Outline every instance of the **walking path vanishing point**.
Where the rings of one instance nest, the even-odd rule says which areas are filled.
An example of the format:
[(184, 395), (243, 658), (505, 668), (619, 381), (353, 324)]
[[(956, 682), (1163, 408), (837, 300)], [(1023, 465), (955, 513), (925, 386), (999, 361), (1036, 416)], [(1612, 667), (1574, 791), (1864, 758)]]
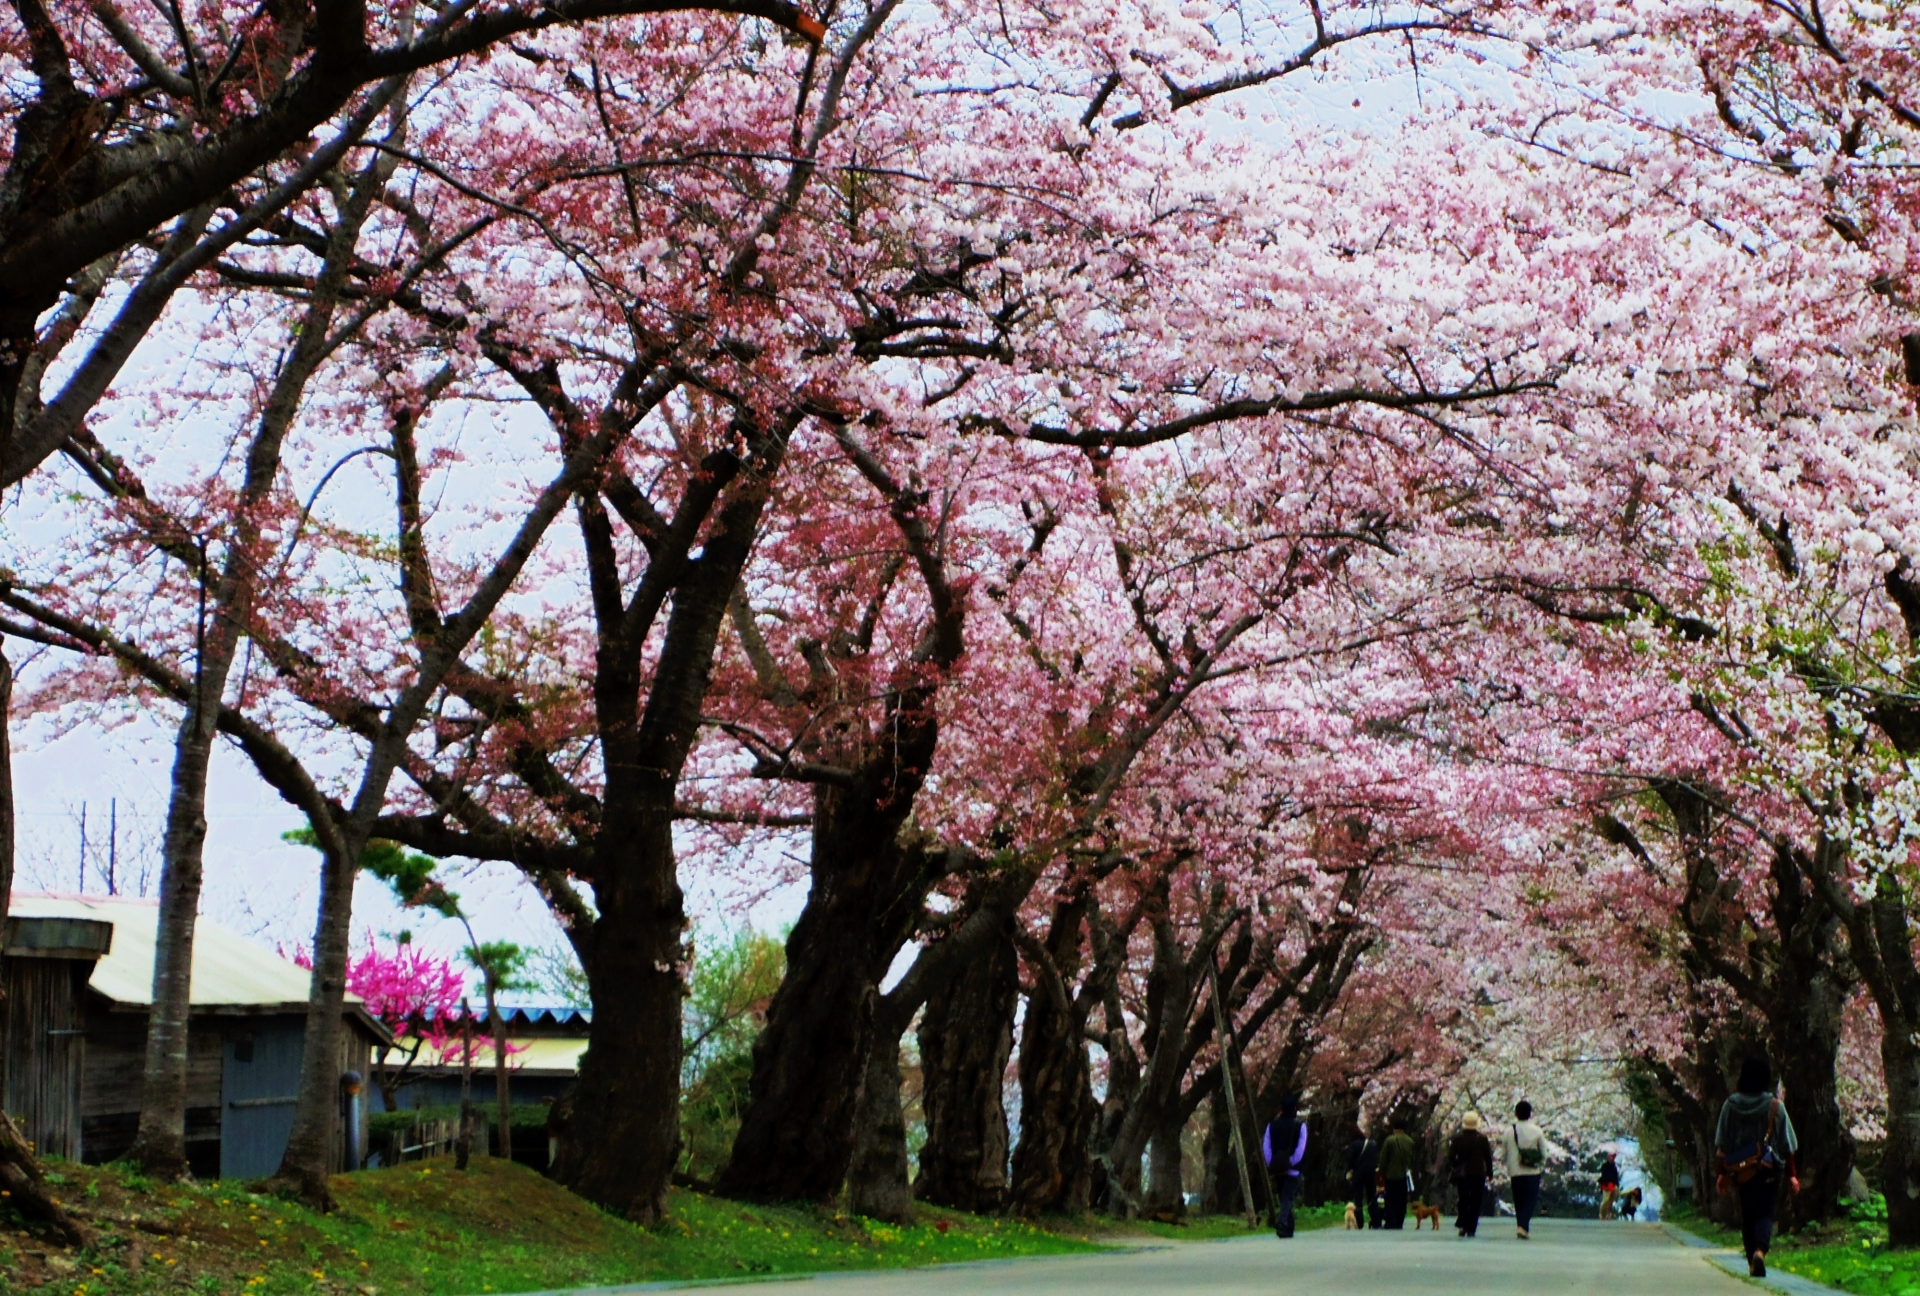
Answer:
[[(1459, 1240), (1449, 1226), (1444, 1233), (1318, 1231), (1284, 1242), (1269, 1237), (1148, 1247), (1123, 1254), (984, 1263), (927, 1270), (826, 1275), (801, 1281), (795, 1296), (1093, 1296), (1169, 1296), (1178, 1292), (1220, 1296), (1616, 1296), (1733, 1296), (1757, 1288), (1714, 1264), (1714, 1250), (1680, 1244), (1658, 1225), (1540, 1219), (1531, 1242), (1516, 1241), (1510, 1220), (1488, 1219), (1479, 1239)], [(1768, 1287), (1803, 1295), (1830, 1290), (1792, 1278), (1776, 1285), (1770, 1278)]]

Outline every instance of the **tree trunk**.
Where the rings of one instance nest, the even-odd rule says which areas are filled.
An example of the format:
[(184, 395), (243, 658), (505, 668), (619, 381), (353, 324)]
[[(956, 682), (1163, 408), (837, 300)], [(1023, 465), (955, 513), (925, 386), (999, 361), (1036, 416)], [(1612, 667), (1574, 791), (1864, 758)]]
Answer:
[(359, 851), (365, 847), (365, 837), (350, 839), (351, 857), (342, 857), (331, 850), (324, 853), (309, 1002), (303, 1042), (303, 1062), (294, 1123), (276, 1180), (292, 1188), (304, 1200), (320, 1209), (332, 1209), (326, 1181), (338, 1135), (338, 1080), (352, 911), (352, 895)]
[(1854, 1161), (1854, 1142), (1841, 1113), (1837, 1090), (1836, 1061), (1840, 1045), (1843, 1013), (1857, 983), (1842, 972), (1841, 921), (1804, 880), (1789, 852), (1776, 851), (1773, 911), (1781, 945), (1768, 1018), (1770, 1052), (1784, 1087), (1784, 1100), (1799, 1136), (1801, 1193), (1785, 1196), (1782, 1221), (1790, 1228), (1837, 1215)]
[(854, 1147), (847, 1180), (848, 1206), (852, 1213), (899, 1224), (911, 1223), (914, 1217), (912, 1193), (908, 1190), (908, 1151), (901, 1095), (900, 1043), (903, 1030), (896, 1027), (877, 1030), (871, 1046), (857, 1108)]
[[(206, 788), (214, 738), (214, 713), (233, 656), (229, 650), (216, 661), (202, 657), (200, 696), (189, 709), (178, 733), (163, 851), (151, 1006), (149, 1011), (138, 1135), (127, 1156), (151, 1176), (172, 1180), (186, 1174), (185, 1121), (189, 1035), (191, 964), (203, 872)], [(220, 684), (209, 684), (216, 669)]]
[(630, 808), (615, 819), (615, 798), (609, 796), (609, 818), (600, 835), (606, 867), (596, 865), (599, 914), (585, 943), (584, 962), (595, 1010), (574, 1096), (573, 1109), (552, 1173), (559, 1183), (616, 1214), (647, 1224), (661, 1217), (679, 1140), (678, 1111), (682, 1039), (681, 933), (685, 925), (682, 890), (678, 886), (671, 833), (672, 781), (663, 780), (646, 811), (622, 796)]
[(1180, 1104), (1176, 1101), (1159, 1104), (1149, 1144), (1149, 1169), (1145, 1206), (1150, 1217), (1162, 1220), (1176, 1220), (1185, 1218), (1182, 1141), (1185, 1125), (1180, 1116)]
[(461, 1093), (455, 1149), (455, 1169), (463, 1172), (468, 1169), (471, 1155), (474, 1116), (472, 1104), (473, 1041), (471, 1010), (463, 998), (462, 1005), (462, 1052)]
[(974, 1213), (998, 1213), (1007, 1205), (1010, 1138), (1004, 1091), (1006, 1069), (1012, 1053), (1014, 1016), (1019, 994), (1018, 958), (1010, 935), (975, 957), (949, 986), (929, 998), (919, 1031), (927, 1141), (921, 1150), (913, 1194), (921, 1200)]
[(928, 884), (925, 875), (928, 853), (917, 843), (897, 840), (908, 805), (888, 805), (875, 788), (858, 786), (848, 789), (823, 787), (816, 790), (811, 893), (787, 943), (787, 971), (768, 1009), (766, 1026), (754, 1044), (750, 1100), (727, 1164), (715, 1184), (720, 1194), (745, 1200), (826, 1202), (842, 1191), (853, 1152), (858, 1098), (872, 1042), (879, 981), (915, 927)]
[(1089, 1138), (1097, 1112), (1092, 1093), (1082, 1014), (1066, 989), (1068, 973), (1079, 965), (1084, 903), (1065, 905), (1055, 915), (1043, 967), (1029, 953), (1036, 986), (1028, 995), (1021, 1033), (1018, 1069), (1021, 1097), (1020, 1135), (1012, 1159), (1011, 1205), (1028, 1217), (1046, 1213), (1081, 1214), (1088, 1211), (1093, 1183)]
[(1205, 1173), (1201, 1195), (1201, 1212), (1210, 1215), (1231, 1215), (1244, 1213), (1245, 1207), (1232, 1148), (1231, 1127), (1233, 1116), (1223, 1090), (1216, 1086), (1207, 1100), (1208, 1125), (1203, 1150)]
[(1887, 1130), (1881, 1166), (1881, 1187), (1887, 1203), (1890, 1242), (1894, 1247), (1920, 1246), (1920, 1048), (1915, 1045), (1915, 1022), (1886, 1022), (1881, 1051), (1887, 1092)]

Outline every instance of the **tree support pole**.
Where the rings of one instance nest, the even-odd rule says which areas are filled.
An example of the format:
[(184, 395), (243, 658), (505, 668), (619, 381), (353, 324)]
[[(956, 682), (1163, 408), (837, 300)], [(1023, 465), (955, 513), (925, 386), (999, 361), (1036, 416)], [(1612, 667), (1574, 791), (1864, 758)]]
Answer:
[(1229, 1135), (1243, 1194), (1243, 1212), (1250, 1227), (1256, 1226), (1258, 1217), (1255, 1207), (1237, 1102), (1231, 1054), (1232, 1042), (1229, 1022), (1222, 999), (1216, 959), (1210, 955), (1208, 961), (1209, 981), (1217, 1034), (1221, 1050), (1222, 1081), (1230, 1113)]

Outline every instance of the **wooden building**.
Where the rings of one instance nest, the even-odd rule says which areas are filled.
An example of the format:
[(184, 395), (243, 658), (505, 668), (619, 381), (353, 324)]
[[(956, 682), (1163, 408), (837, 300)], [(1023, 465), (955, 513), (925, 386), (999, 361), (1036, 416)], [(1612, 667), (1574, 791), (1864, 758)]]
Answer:
[[(552, 1103), (570, 1092), (577, 1078), (580, 1061), (587, 1047), (592, 1012), (583, 1009), (551, 1006), (519, 1006), (502, 1008), (508, 1044), (509, 1089), (513, 1104)], [(414, 1060), (406, 1086), (400, 1089), (398, 1106), (404, 1109), (457, 1104), (461, 1092), (461, 1046), (456, 1035), (446, 1049)], [(494, 1097), (494, 1025), (490, 1017), (476, 1015), (473, 1064), (476, 1101), (490, 1104)]]
[[(130, 1147), (137, 1129), (159, 907), (152, 901), (16, 895), (11, 900), (4, 957), (10, 991), (6, 1026), (9, 1046), (5, 1101), (44, 1153), (97, 1163), (119, 1159)], [(189, 1163), (196, 1177), (257, 1178), (276, 1171), (290, 1134), (303, 1054), (309, 973), (290, 961), (203, 918), (197, 923), (190, 995), (187, 1131)], [(348, 1005), (337, 1071), (366, 1076), (385, 1029), (354, 999)], [(366, 1149), (365, 1106), (342, 1090), (334, 1169), (360, 1165)]]

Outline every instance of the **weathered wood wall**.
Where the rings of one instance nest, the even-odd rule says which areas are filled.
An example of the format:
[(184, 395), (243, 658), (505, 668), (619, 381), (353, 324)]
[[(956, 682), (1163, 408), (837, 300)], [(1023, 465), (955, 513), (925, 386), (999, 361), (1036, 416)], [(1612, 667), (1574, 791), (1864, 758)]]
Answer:
[(4, 1097), (6, 1110), (18, 1119), (26, 1136), (43, 1156), (77, 1159), (82, 1151), (81, 1081), (88, 1053), (81, 997), (93, 964), (65, 958), (9, 957), (2, 960), (8, 988), (5, 1025), (8, 1065)]

